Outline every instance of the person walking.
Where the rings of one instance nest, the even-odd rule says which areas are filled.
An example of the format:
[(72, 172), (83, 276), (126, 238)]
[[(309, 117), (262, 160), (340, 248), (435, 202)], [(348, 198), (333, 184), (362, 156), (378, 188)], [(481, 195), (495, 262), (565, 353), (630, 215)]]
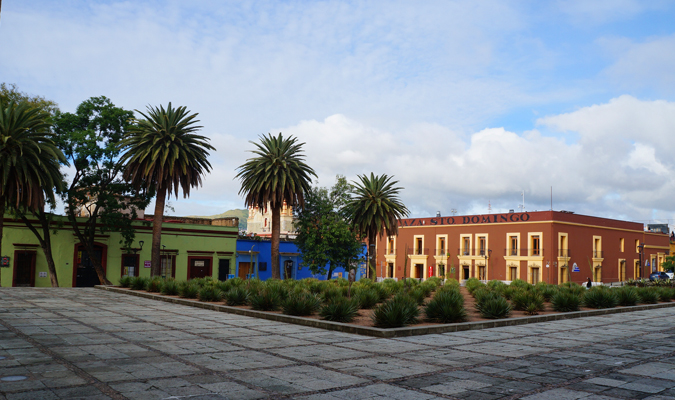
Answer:
[(587, 277), (587, 281), (586, 285), (587, 289), (590, 289), (592, 286), (592, 282), (590, 278), (591, 277)]

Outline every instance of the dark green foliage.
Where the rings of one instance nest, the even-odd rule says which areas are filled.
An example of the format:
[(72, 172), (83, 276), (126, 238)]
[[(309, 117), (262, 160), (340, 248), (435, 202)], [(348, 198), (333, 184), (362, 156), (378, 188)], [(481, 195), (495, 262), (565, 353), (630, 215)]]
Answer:
[(361, 309), (370, 309), (374, 307), (380, 300), (378, 293), (375, 289), (362, 289), (356, 293), (354, 297), (358, 300)]
[(424, 301), (427, 296), (424, 289), (423, 288), (418, 286), (414, 288), (407, 293), (408, 296), (416, 301), (418, 305), (423, 305)]
[(581, 300), (580, 296), (569, 290), (563, 290), (565, 291), (560, 291), (552, 296), (551, 301), (554, 310), (560, 312), (566, 312), (579, 311)]
[(625, 286), (619, 289), (616, 289), (615, 293), (617, 297), (618, 304), (622, 306), (634, 306), (639, 303), (640, 299), (638, 292), (634, 287)]
[(541, 282), (534, 287), (534, 291), (539, 294), (543, 297), (544, 301), (549, 302), (553, 295), (555, 295), (559, 290), (558, 286), (554, 285), (551, 285)]
[(583, 299), (583, 304), (587, 307), (599, 309), (604, 308), (612, 308), (617, 306), (618, 302), (617, 296), (615, 294), (612, 290), (599, 287), (594, 287), (586, 292)]
[(209, 302), (218, 302), (222, 300), (223, 294), (221, 290), (215, 285), (206, 285), (198, 290), (197, 296), (200, 301)]
[(476, 278), (470, 278), (465, 282), (465, 286), (469, 293), (473, 295), (476, 290), (480, 288), (484, 288), (486, 285)]
[(288, 297), (282, 304), (283, 313), (288, 315), (301, 316), (305, 316), (310, 315), (317, 311), (321, 306), (321, 299), (315, 294), (308, 293), (304, 293), (294, 294)]
[(375, 326), (382, 328), (392, 328), (401, 327), (416, 323), (419, 313), (418, 302), (409, 296), (400, 294), (382, 304), (375, 309), (372, 319)]
[(531, 285), (525, 281), (520, 279), (516, 279), (511, 282), (510, 285), (511, 286), (527, 290), (531, 287)]
[(672, 300), (673, 296), (673, 291), (671, 288), (665, 287), (661, 287), (655, 290), (657, 291), (659, 297), (659, 301), (664, 302), (669, 302)]
[(132, 277), (130, 286), (132, 290), (145, 290), (148, 282), (150, 278), (142, 277)]
[(511, 300), (514, 309), (524, 311), (530, 308), (535, 308), (537, 312), (543, 310), (544, 306), (544, 297), (540, 294), (534, 291), (519, 291), (513, 294)]
[(198, 292), (200, 288), (198, 285), (190, 281), (186, 282), (184, 281), (179, 284), (179, 295), (182, 297), (192, 299), (197, 298)]
[(499, 319), (508, 317), (511, 311), (511, 306), (507, 300), (503, 297), (498, 295), (494, 296), (486, 297), (481, 303), (477, 303), (476, 307), (480, 313), (483, 318), (495, 319)]
[(240, 286), (235, 286), (225, 293), (224, 297), (226, 302), (228, 306), (238, 306), (245, 305), (248, 300), (248, 291)]
[(647, 304), (656, 304), (659, 299), (659, 295), (657, 291), (652, 288), (648, 287), (642, 287), (638, 289), (638, 293), (640, 297), (640, 303)]
[(175, 280), (171, 279), (169, 279), (164, 281), (163, 280), (160, 290), (161, 293), (165, 295), (177, 295), (179, 292), (178, 288), (178, 284)]
[(124, 276), (120, 278), (119, 282), (119, 286), (123, 288), (129, 288), (131, 285), (132, 277), (128, 276)]
[(341, 289), (337, 287), (327, 287), (323, 293), (323, 301), (326, 303), (330, 302), (338, 298), (343, 297), (343, 293)]
[(466, 319), (467, 313), (464, 307), (464, 299), (460, 292), (456, 290), (445, 290), (441, 291), (438, 291), (431, 301), (428, 302), (425, 308), (426, 319), (429, 321), (444, 323), (450, 323), (461, 322)]
[(524, 311), (528, 315), (538, 315), (539, 311), (543, 309), (542, 305), (539, 304), (535, 302), (530, 302), (532, 303), (528, 303), (528, 304)]
[(279, 294), (281, 291), (273, 287), (269, 287), (262, 290), (256, 294), (251, 294), (249, 297), (249, 301), (251, 306), (254, 310), (265, 311), (275, 311), (279, 309), (281, 302), (282, 298)]
[(499, 293), (491, 291), (484, 287), (476, 290), (475, 290), (473, 294), (477, 305), (487, 300), (499, 297), (502, 297)]
[(500, 291), (502, 288), (507, 286), (505, 283), (499, 280), (492, 280), (487, 283), (487, 287), (492, 290), (496, 291)]
[(357, 314), (359, 309), (359, 305), (357, 299), (350, 299), (343, 297), (337, 297), (323, 305), (319, 314), (323, 320), (338, 322), (351, 322)]
[(147, 292), (160, 292), (163, 282), (162, 278), (158, 277), (153, 277), (147, 281), (146, 288)]
[(378, 297), (378, 302), (383, 302), (385, 301), (392, 296), (392, 289), (393, 288), (388, 285), (382, 284), (378, 284), (373, 286), (373, 290), (377, 293)]

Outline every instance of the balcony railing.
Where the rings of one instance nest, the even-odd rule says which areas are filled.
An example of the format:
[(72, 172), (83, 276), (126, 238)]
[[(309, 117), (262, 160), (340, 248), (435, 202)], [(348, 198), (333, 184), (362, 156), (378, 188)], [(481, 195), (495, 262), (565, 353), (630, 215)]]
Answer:
[(509, 248), (504, 251), (505, 256), (518, 256), (519, 254), (519, 249), (515, 248)]
[(414, 255), (428, 255), (429, 253), (429, 249), (427, 248), (415, 248), (411, 249), (408, 249), (409, 254)]
[(396, 249), (386, 249), (385, 251), (385, 255), (396, 255)]
[(593, 258), (603, 258), (603, 251), (598, 250), (594, 250), (593, 253)]
[(522, 248), (520, 249), (508, 248), (504, 250), (504, 256), (541, 256), (544, 254), (542, 248)]
[(472, 251), (472, 249), (468, 248), (461, 248), (459, 249), (458, 250), (458, 254), (461, 256), (469, 256), (473, 254)]
[(569, 258), (570, 256), (570, 250), (568, 249), (559, 249), (558, 254), (559, 257), (565, 257)]
[(435, 255), (438, 256), (445, 256), (449, 254), (447, 250), (445, 249), (436, 249), (435, 251)]

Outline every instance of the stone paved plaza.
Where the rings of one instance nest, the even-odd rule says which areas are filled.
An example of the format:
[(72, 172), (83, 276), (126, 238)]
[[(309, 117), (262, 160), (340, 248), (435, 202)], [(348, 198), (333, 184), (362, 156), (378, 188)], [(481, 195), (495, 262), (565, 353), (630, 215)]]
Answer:
[[(331, 399), (389, 398), (394, 399), (493, 399), (510, 398), (539, 399), (675, 399), (675, 308), (670, 308), (492, 329), (393, 339), (378, 339), (244, 317), (92, 289), (0, 288), (0, 369), (0, 399), (256, 399), (260, 398)], [(7, 381), (12, 375), (29, 377), (23, 380)]]

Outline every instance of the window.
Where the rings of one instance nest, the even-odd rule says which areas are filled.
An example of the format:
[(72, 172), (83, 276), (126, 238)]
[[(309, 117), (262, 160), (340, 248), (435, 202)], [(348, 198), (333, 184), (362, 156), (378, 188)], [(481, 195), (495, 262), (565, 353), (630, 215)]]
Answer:
[(635, 251), (636, 253), (640, 253), (640, 243), (639, 239), (636, 239), (635, 242)]
[(624, 238), (620, 238), (619, 244), (620, 248), (620, 252), (624, 252), (625, 251), (624, 248)]
[(162, 278), (175, 278), (175, 269), (176, 255), (161, 255), (161, 269), (160, 273)]
[(478, 236), (478, 240), (480, 255), (483, 256), (486, 254), (486, 238), (483, 236), (479, 237)]
[(531, 254), (534, 256), (538, 256), (541, 254), (540, 241), (540, 236), (538, 235), (534, 235), (532, 236), (531, 237)]
[(415, 250), (414, 254), (416, 255), (420, 255), (424, 254), (423, 251), (423, 237), (415, 237)]
[(122, 276), (126, 276), (133, 277), (139, 276), (139, 270), (138, 266), (139, 262), (139, 256), (135, 254), (124, 254), (122, 257)]
[(394, 240), (393, 238), (389, 238), (388, 243), (388, 250), (387, 254), (395, 254), (394, 250), (395, 246), (394, 244)]
[(259, 262), (258, 265), (258, 271), (261, 272), (267, 271), (267, 262)]
[(593, 239), (593, 258), (603, 258), (601, 237), (599, 236), (594, 236)]
[(568, 245), (568, 235), (565, 233), (559, 233), (559, 252), (558, 256), (561, 257), (570, 257)]
[(462, 240), (462, 254), (466, 256), (469, 255), (470, 255), (470, 245), (471, 247), (470, 238), (468, 237), (463, 237)]
[(518, 237), (516, 236), (510, 236), (509, 241), (510, 246), (509, 251), (509, 255), (513, 256), (517, 256), (518, 254)]
[(445, 239), (446, 238), (442, 237), (440, 239), (439, 237), (438, 245), (437, 250), (438, 248), (438, 255), (442, 256), (446, 254), (445, 247)]

